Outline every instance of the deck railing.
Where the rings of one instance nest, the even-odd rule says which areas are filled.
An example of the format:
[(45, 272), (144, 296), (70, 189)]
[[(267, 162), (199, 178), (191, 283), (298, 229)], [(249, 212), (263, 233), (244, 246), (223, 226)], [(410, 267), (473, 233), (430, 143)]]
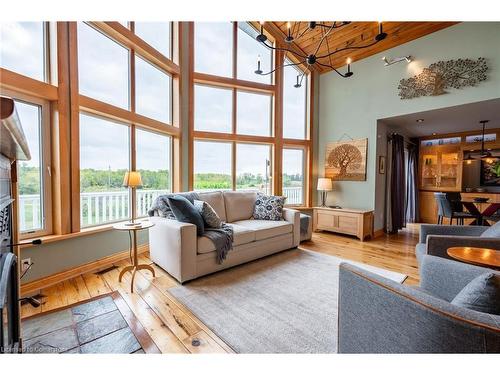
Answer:
[[(129, 218), (129, 206), (128, 191), (123, 191), (101, 192), (89, 192), (80, 194), (80, 220), (82, 226), (91, 226), (113, 221), (125, 220)], [(19, 218), (21, 231), (31, 230), (41, 228), (41, 217), (40, 196), (36, 194), (31, 194), (27, 195), (20, 195), (19, 204)], [(137, 190), (137, 217), (147, 216), (147, 211), (157, 196), (167, 192), (164, 190)], [(288, 198), (286, 202), (287, 205), (302, 203), (303, 195), (302, 187), (285, 187), (282, 194)]]

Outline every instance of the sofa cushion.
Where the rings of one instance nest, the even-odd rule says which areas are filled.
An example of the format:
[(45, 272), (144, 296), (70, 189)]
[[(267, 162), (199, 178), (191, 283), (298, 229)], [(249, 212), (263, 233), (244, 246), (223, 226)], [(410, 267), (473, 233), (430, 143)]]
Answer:
[(226, 217), (226, 213), (223, 195), (221, 191), (216, 191), (212, 192), (207, 192), (199, 193), (199, 199), (208, 203), (215, 211), (222, 221), (227, 221)]
[(500, 238), (500, 221), (499, 221), (484, 231), (480, 236), (480, 237), (495, 238)]
[(270, 220), (277, 221), (282, 220), (283, 216), (283, 208), (286, 198), (282, 196), (270, 196), (262, 194), (258, 194), (255, 204), (253, 215), (254, 219), (266, 220)]
[(215, 251), (216, 249), (214, 243), (207, 237), (202, 236), (198, 236), (197, 241), (197, 253), (199, 254), (203, 254)]
[(475, 278), (460, 291), (451, 302), (451, 304), (490, 314), (500, 315), (500, 274), (497, 274), (490, 272), (481, 275)]
[(231, 223), (240, 220), (250, 219), (253, 214), (257, 193), (252, 191), (224, 191), (223, 194), (226, 213), (226, 222)]
[(180, 195), (174, 195), (167, 198), (169, 206), (173, 214), (178, 221), (186, 223), (190, 223), (196, 225), (197, 229), (197, 234), (200, 235), (204, 233), (204, 221), (200, 213), (196, 207), (185, 197)]
[(256, 240), (256, 231), (251, 228), (243, 226), (238, 225), (234, 223), (232, 223), (227, 225), (230, 225), (233, 229), (233, 246), (237, 246), (248, 243), (253, 242)]
[(237, 221), (233, 224), (251, 229), (255, 231), (255, 240), (257, 241), (278, 236), (289, 233), (293, 232), (293, 225), (286, 221), (278, 221), (260, 220), (251, 219), (247, 220), (243, 220)]
[[(254, 242), (256, 237), (255, 233), (256, 233), (253, 229), (243, 226), (232, 224), (229, 224), (233, 229), (233, 246), (237, 246), (249, 243)], [(197, 250), (198, 254), (202, 254), (211, 252), (216, 250), (214, 243), (208, 238), (203, 236), (199, 236), (197, 240)]]

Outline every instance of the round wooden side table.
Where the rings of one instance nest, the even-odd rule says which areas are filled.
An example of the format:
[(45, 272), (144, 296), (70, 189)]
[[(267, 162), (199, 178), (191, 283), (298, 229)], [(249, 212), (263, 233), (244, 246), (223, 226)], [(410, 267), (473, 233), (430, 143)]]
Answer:
[(131, 293), (133, 293), (135, 276), (137, 271), (142, 269), (149, 270), (155, 278), (155, 272), (153, 268), (149, 265), (145, 264), (139, 264), (138, 260), (137, 247), (137, 231), (147, 229), (153, 227), (155, 224), (148, 221), (138, 222), (138, 225), (126, 225), (126, 223), (118, 223), (112, 227), (116, 230), (123, 231), (127, 231), (131, 234), (132, 238), (131, 247), (131, 251), (133, 251), (133, 261), (132, 265), (124, 267), (119, 276), (119, 282), (121, 282), (122, 278), (125, 273), (130, 271), (132, 273), (131, 286)]
[(458, 260), (463, 262), (485, 267), (496, 269), (500, 269), (500, 251), (492, 249), (485, 248), (469, 247), (451, 247), (447, 249), (447, 254), (451, 257)]

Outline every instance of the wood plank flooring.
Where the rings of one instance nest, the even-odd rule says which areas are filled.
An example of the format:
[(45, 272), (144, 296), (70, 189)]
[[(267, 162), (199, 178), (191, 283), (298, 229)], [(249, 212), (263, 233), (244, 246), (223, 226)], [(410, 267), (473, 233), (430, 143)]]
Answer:
[[(114, 291), (118, 291), (162, 353), (232, 353), (231, 348), (226, 344), (168, 292), (169, 288), (177, 285), (177, 281), (159, 267), (153, 264), (156, 274), (155, 279), (148, 271), (141, 271), (136, 275), (135, 286), (135, 293), (130, 292), (130, 273), (125, 274), (122, 284), (118, 282), (119, 271), (129, 262), (123, 260), (113, 265), (110, 269), (96, 273), (84, 274), (42, 290), (42, 306), (35, 308), (28, 304), (23, 304), (21, 311), (23, 318), (48, 311)], [(361, 242), (351, 237), (337, 235), (325, 232), (314, 233), (312, 240), (301, 244), (302, 248), (364, 263), (408, 275), (405, 283), (418, 284), (418, 271), (414, 248), (418, 240), (418, 225), (413, 225), (396, 235), (385, 235), (370, 241)], [(147, 255), (140, 255), (140, 262), (150, 264), (151, 262)], [(193, 340), (200, 341), (200, 346), (193, 346)]]

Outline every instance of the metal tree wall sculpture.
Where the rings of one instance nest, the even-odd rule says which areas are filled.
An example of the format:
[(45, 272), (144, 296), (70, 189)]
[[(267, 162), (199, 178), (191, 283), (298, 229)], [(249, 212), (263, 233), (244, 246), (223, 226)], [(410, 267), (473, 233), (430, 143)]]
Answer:
[(407, 79), (402, 79), (398, 87), (399, 91), (399, 95), (401, 99), (410, 99), (422, 96), (432, 96), (441, 95), (447, 93), (446, 89), (452, 88), (459, 89), (465, 87), (478, 85), (478, 83), (487, 79), (486, 73), (488, 69), (485, 58), (478, 58), (477, 60), (471, 59), (464, 59), (441, 61), (432, 64), (426, 68), (419, 74)]

